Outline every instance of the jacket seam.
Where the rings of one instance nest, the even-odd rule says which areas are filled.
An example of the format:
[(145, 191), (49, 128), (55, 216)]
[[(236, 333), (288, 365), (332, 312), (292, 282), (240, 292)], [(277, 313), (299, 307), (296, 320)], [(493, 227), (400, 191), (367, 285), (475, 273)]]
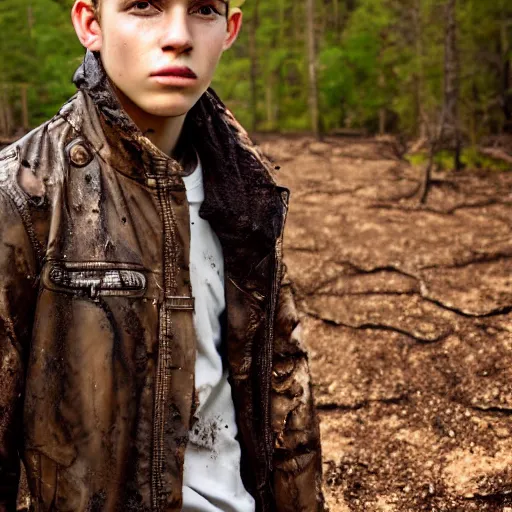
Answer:
[[(27, 234), (32, 252), (35, 258), (38, 267), (37, 271), (41, 269), (43, 259), (42, 250), (34, 232), (33, 225), (29, 217), (30, 217), (29, 212), (22, 206), (27, 206), (25, 201), (24, 205), (20, 204), (23, 200), (22, 198), (19, 204), (10, 192), (4, 188), (0, 188), (0, 194), (6, 198), (11, 202), (23, 225)], [(12, 193), (17, 193), (13, 189)], [(12, 188), (12, 184), (9, 188)]]

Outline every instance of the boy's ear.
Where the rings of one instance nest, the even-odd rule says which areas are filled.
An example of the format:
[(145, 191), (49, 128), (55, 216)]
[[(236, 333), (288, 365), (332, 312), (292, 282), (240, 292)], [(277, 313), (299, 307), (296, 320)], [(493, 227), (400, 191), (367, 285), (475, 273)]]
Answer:
[(227, 35), (223, 47), (224, 51), (228, 49), (232, 46), (236, 39), (240, 31), (242, 24), (242, 20), (243, 16), (242, 11), (238, 8), (232, 8), (229, 12), (228, 24), (227, 31)]
[(73, 6), (71, 13), (72, 22), (74, 26), (77, 35), (82, 45), (89, 50), (94, 51), (100, 51), (102, 44), (102, 37), (101, 28), (97, 18), (97, 15), (90, 0), (76, 0)]

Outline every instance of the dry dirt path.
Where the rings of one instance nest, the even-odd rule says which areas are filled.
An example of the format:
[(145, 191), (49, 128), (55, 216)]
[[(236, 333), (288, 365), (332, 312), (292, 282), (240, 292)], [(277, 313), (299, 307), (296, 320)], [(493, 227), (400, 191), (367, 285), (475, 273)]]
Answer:
[(296, 295), (303, 317), (305, 338), (310, 350), (323, 439), (326, 498), (332, 512), (512, 511), (512, 442), (512, 172), (493, 173), (483, 172), (437, 173), (427, 205), (418, 206), (420, 170), (395, 160), (386, 145), (375, 141), (329, 140), (327, 144), (312, 143), (311, 138), (285, 139), (260, 139), (262, 150), (281, 166), (280, 181), (293, 190), (285, 240), (285, 255), (296, 289)]

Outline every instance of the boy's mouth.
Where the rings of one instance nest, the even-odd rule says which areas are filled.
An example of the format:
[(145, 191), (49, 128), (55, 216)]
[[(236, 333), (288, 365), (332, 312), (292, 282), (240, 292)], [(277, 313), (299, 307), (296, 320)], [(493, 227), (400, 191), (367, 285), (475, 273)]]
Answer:
[(184, 78), (197, 79), (196, 75), (190, 68), (186, 67), (166, 67), (152, 73), (151, 76), (171, 76), (180, 77)]

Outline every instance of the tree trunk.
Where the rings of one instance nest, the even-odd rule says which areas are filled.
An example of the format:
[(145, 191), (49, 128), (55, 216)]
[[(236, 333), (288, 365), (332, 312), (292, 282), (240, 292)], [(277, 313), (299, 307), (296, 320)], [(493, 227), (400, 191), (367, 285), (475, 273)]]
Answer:
[(6, 137), (11, 137), (14, 132), (14, 119), (10, 98), (10, 93), (9, 86), (5, 84), (1, 84), (0, 91), (1, 104), (2, 108), (2, 120), (1, 127), (3, 132)]
[(6, 116), (6, 103), (4, 95), (4, 85), (0, 83), (0, 136), (7, 138), (6, 137), (8, 136)]
[(293, 43), (293, 49), (298, 48), (299, 44), (302, 40), (303, 34), (303, 30), (302, 21), (301, 17), (302, 13), (300, 13), (297, 4), (291, 10), (292, 27)]
[(256, 34), (259, 22), (258, 14), (259, 0), (254, 0), (253, 9), (253, 15), (249, 25), (249, 55), (251, 64), (250, 65), (250, 91), (251, 127), (251, 131), (254, 132), (257, 130), (258, 121), (257, 102), (258, 104), (257, 87), (258, 65), (258, 61), (256, 39)]
[(421, 0), (415, 0), (413, 11), (414, 27), (414, 34), (416, 58), (415, 88), (414, 92), (415, 96), (417, 131), (420, 140), (425, 140), (427, 137), (426, 116), (423, 103), (423, 95), (425, 82), (424, 59), (423, 34), (421, 4)]
[(510, 24), (510, 20), (502, 19), (500, 23), (501, 56), (503, 64), (502, 89), (501, 93), (504, 119), (503, 131), (507, 133), (512, 133), (512, 86), (511, 73), (512, 75), (510, 56), (510, 44), (508, 36), (508, 29)]
[(22, 118), (23, 130), (26, 134), (29, 130), (29, 116), (28, 103), (27, 94), (28, 84), (21, 84), (21, 96), (22, 114)]
[(6, 129), (8, 136), (12, 136), (15, 131), (15, 124), (14, 117), (10, 95), (9, 88), (4, 88), (4, 100), (6, 100), (5, 104), (6, 120)]
[(431, 177), (436, 152), (446, 143), (454, 150), (454, 168), (459, 171), (462, 167), (461, 160), (461, 139), (458, 114), (459, 90), (459, 59), (457, 41), (456, 0), (446, 0), (445, 9), (445, 44), (444, 67), (444, 103), (438, 128), (436, 133), (430, 135), (430, 150), (429, 161), (425, 169), (423, 182), (421, 187), (420, 202), (426, 203), (431, 181)]
[[(279, 131), (281, 128), (281, 104), (283, 100), (283, 92), (285, 83), (287, 79), (283, 70), (282, 64), (275, 72), (277, 83), (275, 89), (276, 93), (275, 106), (275, 117), (276, 127)], [(277, 41), (278, 48), (289, 48), (289, 43), (288, 43), (285, 29), (286, 17), (286, 0), (279, 0), (279, 31)]]
[[(379, 135), (385, 135), (386, 131), (387, 118), (386, 109), (383, 105), (379, 109)], [(386, 85), (386, 79), (384, 73), (381, 68), (378, 81), (379, 87), (381, 89), (383, 97), (386, 95), (384, 90)], [(382, 55), (379, 55), (379, 61), (383, 60), (382, 59)], [(382, 63), (380, 61), (379, 65), (382, 67)]]
[(379, 135), (385, 135), (386, 131), (386, 123), (387, 125), (386, 118), (386, 109), (384, 108), (380, 108), (379, 111)]
[(267, 81), (266, 86), (266, 92), (265, 96), (266, 100), (266, 105), (267, 129), (271, 130), (275, 130), (276, 126), (276, 112), (274, 102), (274, 96), (273, 92), (275, 85), (275, 79), (273, 74), (271, 74)]
[(306, 0), (307, 33), (308, 35), (308, 60), (309, 82), (309, 90), (308, 94), (309, 98), (310, 116), (312, 129), (316, 137), (320, 139), (319, 120), (318, 93), (317, 82), (316, 55), (315, 30), (314, 12), (315, 12), (314, 0)]
[(460, 170), (462, 166), (460, 161), (461, 149), (461, 141), (458, 106), (459, 102), (459, 57), (457, 43), (456, 0), (447, 0), (445, 8), (445, 18), (446, 22), (445, 31), (444, 82), (444, 133), (450, 146), (454, 149), (454, 166), (456, 170)]
[(334, 28), (336, 36), (336, 41), (340, 43), (340, 17), (339, 0), (333, 0), (333, 10), (334, 24)]
[(34, 21), (32, 5), (30, 3), (27, 8), (27, 22), (29, 38), (33, 39), (33, 29)]

